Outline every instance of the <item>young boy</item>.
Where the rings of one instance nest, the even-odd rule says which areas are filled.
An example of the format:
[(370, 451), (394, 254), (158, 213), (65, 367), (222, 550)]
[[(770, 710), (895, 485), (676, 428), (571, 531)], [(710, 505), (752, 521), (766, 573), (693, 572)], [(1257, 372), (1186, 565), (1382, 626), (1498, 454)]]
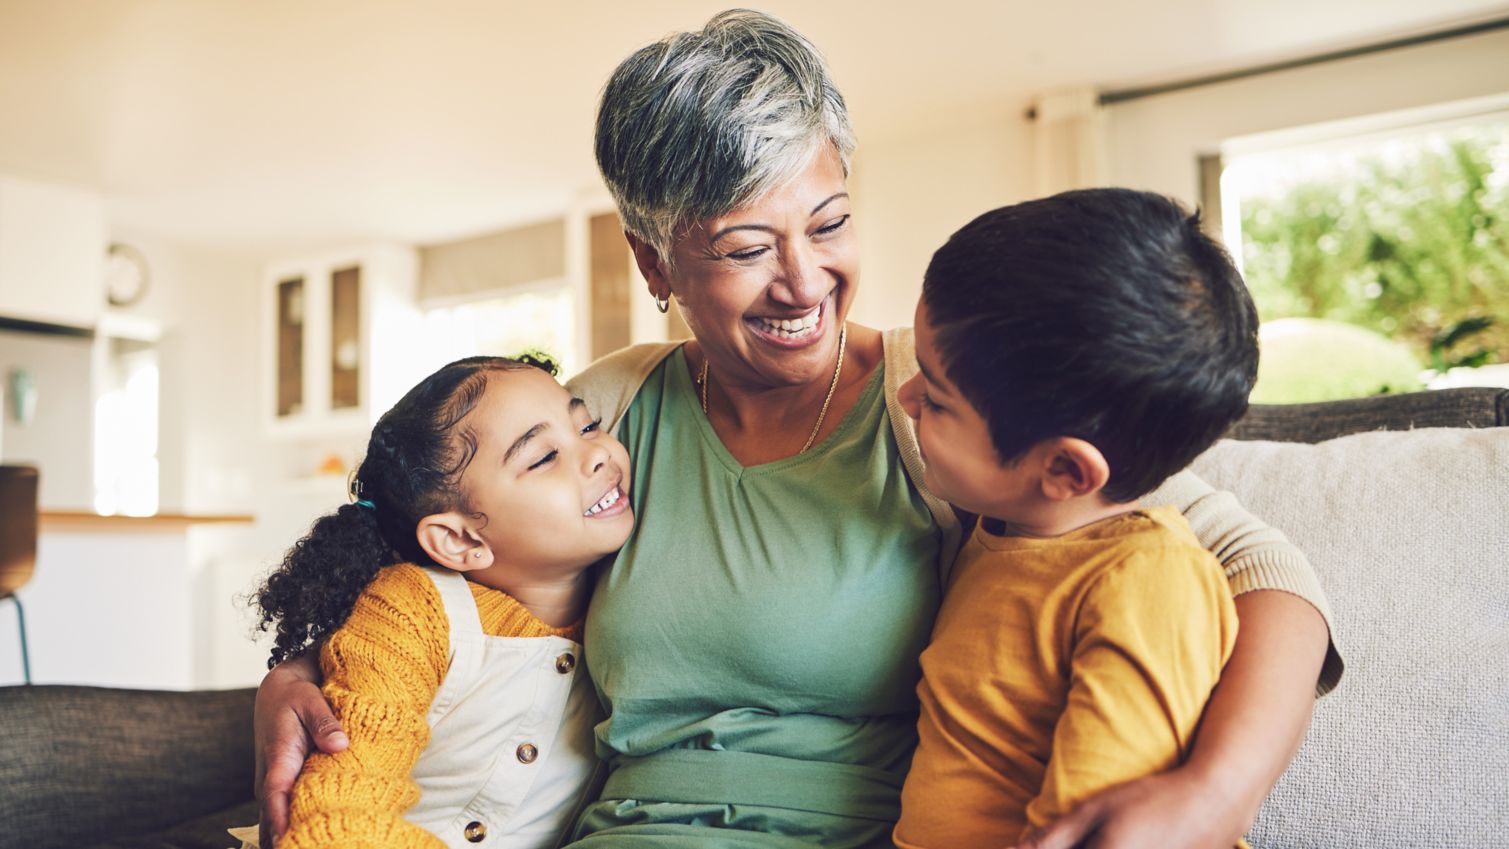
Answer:
[(900, 848), (1009, 846), (1108, 786), (1176, 766), (1187, 755), (1201, 713), (1236, 640), (1237, 618), (1227, 583), (1216, 559), (1200, 545), (1178, 510), (1136, 501), (1209, 447), (1245, 410), (1257, 366), (1256, 311), (1225, 251), (1201, 232), (1198, 220), (1164, 197), (1135, 191), (1107, 189), (1070, 192), (985, 213), (949, 238), (928, 266), (914, 326), (920, 373), (901, 388), (901, 401), (916, 422), (929, 489), (981, 520), (956, 562), (930, 645), (922, 656), (920, 742), (902, 794), (903, 811), (894, 836)]

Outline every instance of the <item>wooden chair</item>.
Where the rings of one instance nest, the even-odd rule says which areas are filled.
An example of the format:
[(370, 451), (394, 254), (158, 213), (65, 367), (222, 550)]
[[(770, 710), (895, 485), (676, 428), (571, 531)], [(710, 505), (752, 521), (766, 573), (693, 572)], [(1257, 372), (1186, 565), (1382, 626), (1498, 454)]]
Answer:
[(10, 599), (15, 604), (19, 629), (24, 681), (31, 684), (23, 605), (15, 592), (28, 583), (34, 574), (38, 539), (38, 470), (34, 466), (0, 465), (0, 600)]

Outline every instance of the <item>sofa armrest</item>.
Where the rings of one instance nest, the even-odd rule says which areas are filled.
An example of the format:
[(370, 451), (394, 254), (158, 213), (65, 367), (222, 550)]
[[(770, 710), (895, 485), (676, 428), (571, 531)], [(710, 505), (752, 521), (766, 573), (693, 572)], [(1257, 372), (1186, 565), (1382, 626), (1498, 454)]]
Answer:
[(0, 712), (5, 730), (0, 756), (0, 847), (72, 847), (155, 831), (251, 800), (254, 763), (251, 725), (255, 690), (170, 692), (73, 686), (17, 686), (0, 688)]
[(1233, 439), (1315, 443), (1359, 432), (1445, 427), (1466, 428), (1509, 426), (1509, 389), (1475, 387), (1449, 389), (1328, 402), (1284, 405), (1254, 405), (1226, 436)]

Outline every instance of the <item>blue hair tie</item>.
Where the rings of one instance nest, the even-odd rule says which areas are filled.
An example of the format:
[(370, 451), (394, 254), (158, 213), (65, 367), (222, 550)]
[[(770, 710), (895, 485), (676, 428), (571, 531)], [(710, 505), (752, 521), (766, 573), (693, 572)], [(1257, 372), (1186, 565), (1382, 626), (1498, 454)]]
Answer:
[(371, 510), (375, 510), (375, 504), (369, 500), (362, 499), (354, 502), (358, 507), (362, 507)]

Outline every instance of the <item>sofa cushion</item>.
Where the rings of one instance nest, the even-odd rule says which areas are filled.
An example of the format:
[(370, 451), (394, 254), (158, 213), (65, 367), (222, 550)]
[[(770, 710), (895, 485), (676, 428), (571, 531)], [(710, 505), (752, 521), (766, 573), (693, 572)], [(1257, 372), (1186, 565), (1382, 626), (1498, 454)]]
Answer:
[(241, 844), (227, 833), (229, 828), (256, 824), (258, 817), (258, 804), (254, 799), (221, 811), (177, 824), (161, 831), (134, 837), (115, 836), (102, 842), (88, 845), (87, 849), (233, 849)]
[(1317, 704), (1307, 742), (1265, 805), (1249, 837), (1255, 847), (1496, 846), (1509, 830), (1509, 427), (1363, 433), (1313, 445), (1224, 441), (1197, 460), (1193, 469), (1214, 486), (1234, 492), (1249, 510), (1285, 532), (1310, 557), (1334, 611), (1335, 638), (1348, 668), (1338, 690)]
[(171, 692), (54, 685), (0, 687), (0, 711), (5, 728), (0, 758), (0, 849), (68, 849), (159, 832), (251, 800), (254, 766), (251, 721), (255, 690)]

